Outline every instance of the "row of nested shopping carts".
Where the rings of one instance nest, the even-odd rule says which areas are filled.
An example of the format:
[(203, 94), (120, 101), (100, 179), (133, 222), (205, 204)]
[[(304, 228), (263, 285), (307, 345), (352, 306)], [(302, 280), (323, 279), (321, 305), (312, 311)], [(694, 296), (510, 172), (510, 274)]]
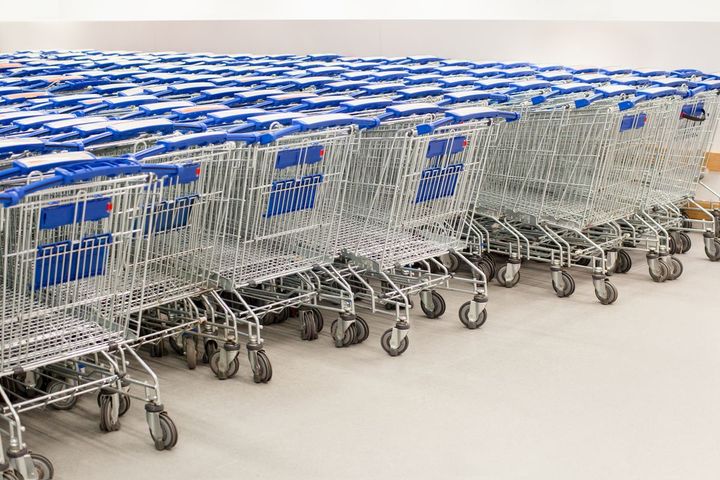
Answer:
[(650, 276), (657, 282), (677, 279), (684, 269), (677, 255), (691, 248), (690, 232), (702, 232), (707, 257), (720, 261), (720, 216), (693, 200), (702, 183), (703, 160), (716, 126), (720, 77), (694, 70), (572, 68), (558, 65), (450, 60), (431, 56), (350, 58), (336, 55), (242, 55), (81, 51), (21, 51), (0, 56), (0, 240), (1, 275), (0, 392), (5, 445), (0, 450), (4, 478), (52, 478), (51, 461), (27, 449), (20, 414), (41, 408), (71, 409), (84, 394), (96, 394), (102, 431), (115, 431), (134, 398), (144, 403), (151, 437), (157, 450), (171, 449), (178, 440), (177, 428), (163, 407), (157, 376), (137, 351), (145, 345), (155, 357), (171, 349), (184, 357), (190, 369), (205, 361), (220, 380), (238, 374), (243, 342), (255, 383), (270, 382), (273, 370), (264, 345), (264, 329), (293, 317), (304, 341), (317, 339), (329, 311), (336, 317), (329, 328), (334, 346), (347, 347), (367, 340), (371, 326), (358, 312), (386, 313), (393, 324), (379, 337), (382, 348), (393, 357), (409, 348), (410, 312), (417, 294), (423, 315), (436, 319), (446, 312), (442, 290), (465, 292), (469, 298), (457, 311), (463, 326), (475, 330), (486, 322), (487, 285), (493, 277), (506, 288), (518, 284), (522, 260), (549, 262), (552, 288), (558, 297), (570, 297), (576, 288), (569, 268), (589, 270), (599, 302), (612, 305), (619, 295), (608, 276), (631, 269), (630, 249), (646, 251)]

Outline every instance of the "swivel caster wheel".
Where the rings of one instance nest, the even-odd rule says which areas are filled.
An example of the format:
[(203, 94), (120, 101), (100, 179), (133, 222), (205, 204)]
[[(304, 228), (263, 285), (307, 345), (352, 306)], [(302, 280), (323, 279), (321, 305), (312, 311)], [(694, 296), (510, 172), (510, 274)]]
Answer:
[[(396, 303), (401, 303), (392, 301), (384, 304), (384, 308), (389, 311), (397, 309), (396, 308)], [(414, 303), (412, 299), (408, 298), (408, 308), (411, 309), (414, 307)], [(402, 309), (402, 304), (401, 307)]]
[[(121, 417), (125, 415), (129, 409), (131, 405), (131, 398), (127, 395), (119, 394), (118, 416)], [(102, 404), (103, 398), (110, 398), (110, 396), (104, 393), (100, 392), (97, 397), (97, 401), (98, 407), (102, 408)]]
[(577, 261), (574, 262), (576, 265), (586, 267), (590, 265), (591, 263), (591, 258), (587, 257), (580, 257), (582, 258), (578, 258)]
[(184, 347), (185, 343), (184, 336), (181, 332), (180, 334), (173, 336), (168, 337), (168, 342), (172, 350), (177, 354), (181, 356), (185, 356), (185, 349)]
[(678, 259), (674, 257), (670, 257), (667, 262), (668, 270), (668, 275), (667, 280), (675, 280), (681, 276), (684, 270), (682, 262)]
[(166, 353), (165, 343), (162, 339), (157, 342), (151, 344), (150, 351), (150, 356), (156, 358), (163, 357)]
[(563, 284), (561, 287), (552, 282), (553, 289), (554, 289), (558, 297), (562, 298), (569, 297), (574, 293), (575, 289), (575, 282), (573, 277), (566, 270), (561, 272)]
[(625, 249), (621, 249), (617, 251), (618, 256), (617, 261), (617, 265), (614, 273), (623, 274), (628, 273), (632, 267), (632, 259)]
[(504, 265), (498, 269), (496, 274), (496, 278), (499, 284), (507, 288), (511, 288), (515, 286), (519, 282), (520, 278), (520, 271), (516, 272), (514, 276), (508, 281), (505, 274), (507, 269), (507, 265)]
[(420, 302), (421, 308), (426, 316), (427, 317), (433, 319), (437, 318), (443, 315), (446, 310), (446, 304), (444, 299), (439, 293), (434, 290), (430, 291), (430, 296), (432, 301), (432, 305), (427, 305), (423, 298), (424, 295), (421, 291), (420, 298)]
[(471, 300), (461, 305), (458, 313), (460, 321), (466, 328), (471, 329), (476, 329), (482, 326), (485, 322), (487, 318), (487, 311), (485, 308), (477, 315), (473, 315), (471, 311)]
[(692, 240), (688, 234), (684, 232), (679, 232), (679, 235), (682, 240), (682, 249), (680, 253), (684, 254), (688, 252), (689, 252), (692, 247)]
[(616, 288), (607, 278), (604, 282), (605, 291), (604, 294), (598, 292), (596, 288), (595, 292), (597, 297), (601, 304), (605, 305), (609, 305), (613, 303), (617, 300), (618, 296), (618, 292)]
[(651, 266), (649, 268), (649, 273), (653, 281), (660, 283), (665, 282), (668, 278), (670, 272), (667, 264), (662, 260), (658, 259), (655, 263), (656, 269)]
[(257, 350), (257, 366), (253, 374), (253, 381), (256, 383), (267, 383), (271, 380), (273, 373), (272, 366), (268, 357), (264, 350)]
[(367, 322), (360, 316), (356, 315), (352, 328), (356, 329), (355, 330), (355, 338), (353, 342), (355, 344), (359, 344), (364, 342), (368, 338), (369, 334), (369, 326)]
[(238, 356), (235, 356), (232, 361), (229, 362), (225, 370), (226, 371), (221, 371), (219, 365), (220, 358), (221, 352), (219, 349), (215, 349), (209, 359), (209, 363), (211, 369), (218, 379), (223, 380), (228, 379), (234, 377), (237, 373), (239, 369), (239, 360)]
[(116, 419), (113, 413), (112, 397), (109, 395), (100, 395), (100, 430), (106, 432), (112, 432), (120, 429), (119, 414)]
[(317, 332), (319, 333), (323, 330), (324, 326), (324, 318), (322, 312), (316, 307), (308, 307), (308, 310), (311, 312), (315, 319), (316, 327)]
[[(54, 468), (52, 463), (46, 456), (35, 453), (30, 453), (30, 455), (35, 475), (38, 480), (51, 480), (54, 476)], [(16, 476), (6, 477), (9, 478), (23, 479), (21, 475), (14, 472), (12, 473)]]
[[(70, 410), (76, 405), (78, 398), (73, 394), (68, 397), (56, 402), (49, 404), (50, 407), (56, 410)], [(51, 394), (60, 392), (68, 387), (63, 383), (56, 380), (51, 380), (47, 388), (47, 392)]]
[(458, 255), (454, 252), (449, 252), (447, 256), (447, 260), (443, 262), (445, 266), (450, 273), (456, 273), (460, 268), (462, 263)]
[(218, 343), (214, 340), (209, 340), (204, 343), (204, 354), (202, 358), (203, 363), (209, 363), (210, 359), (218, 348)]
[(354, 326), (354, 324), (345, 330), (343, 337), (341, 342), (338, 342), (336, 333), (339, 327), (339, 323), (338, 318), (332, 322), (331, 327), (331, 334), (336, 343), (336, 347), (346, 347), (352, 344), (357, 343), (356, 338), (358, 332)]
[(705, 249), (706, 256), (712, 261), (715, 262), (720, 261), (720, 239), (713, 238), (711, 242), (706, 242)]
[(681, 253), (683, 247), (682, 244), (682, 240), (679, 236), (678, 231), (673, 231), (668, 233), (668, 252), (672, 255)]
[(406, 335), (400, 343), (397, 348), (393, 348), (390, 343), (391, 337), (393, 332), (393, 328), (387, 330), (382, 334), (381, 339), (381, 346), (390, 356), (394, 357), (402, 355), (406, 351), (409, 346), (409, 337)]
[(300, 321), (301, 339), (306, 341), (310, 341), (318, 339), (318, 324), (317, 319), (315, 315), (316, 314), (309, 310), (301, 310), (300, 317)]
[(196, 368), (198, 356), (197, 351), (197, 346), (195, 340), (192, 336), (189, 335), (184, 337), (184, 353), (188, 369), (192, 370)]
[(486, 256), (482, 256), (477, 263), (478, 268), (482, 270), (485, 275), (487, 282), (491, 281), (496, 275), (496, 267), (494, 261), (490, 257)]
[(160, 451), (165, 450), (171, 450), (176, 445), (178, 438), (178, 431), (173, 421), (165, 411), (159, 413), (159, 423), (161, 431), (157, 436), (153, 434), (152, 429), (150, 432), (155, 448)]

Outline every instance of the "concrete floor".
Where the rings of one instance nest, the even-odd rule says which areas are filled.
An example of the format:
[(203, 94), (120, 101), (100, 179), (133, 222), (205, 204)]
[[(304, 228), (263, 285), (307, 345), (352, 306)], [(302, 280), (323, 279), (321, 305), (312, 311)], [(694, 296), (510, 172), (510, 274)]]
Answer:
[(635, 265), (630, 274), (612, 277), (621, 294), (616, 305), (602, 306), (595, 299), (588, 274), (576, 273), (577, 293), (568, 300), (553, 296), (546, 265), (524, 265), (521, 282), (515, 289), (491, 288), (488, 323), (477, 332), (464, 329), (455, 312), (466, 296), (447, 294), (448, 310), (443, 319), (431, 320), (418, 316), (412, 327), (410, 348), (401, 358), (389, 358), (379, 347), (379, 337), (389, 322), (369, 317), (372, 331), (366, 343), (347, 349), (334, 349), (327, 328), (316, 342), (301, 342), (292, 322), (266, 330), (266, 346), (275, 371), (271, 384), (253, 385), (246, 360), (238, 377), (222, 382), (215, 379), (206, 365), (189, 372), (181, 359), (172, 355), (150, 361), (162, 380), (164, 403), (180, 429), (180, 443), (170, 453), (153, 450), (141, 405), (136, 402), (122, 421), (122, 430), (108, 434), (100, 433), (95, 398), (83, 398), (72, 412), (45, 411), (26, 415), (29, 448), (52, 458), (59, 479), (311, 479), (547, 479), (551, 480), (632, 479), (717, 479), (720, 468), (720, 353), (720, 324), (714, 296), (720, 289), (720, 266), (706, 260), (699, 235), (694, 237), (694, 249), (682, 257), (686, 272), (679, 280), (658, 285), (649, 280), (643, 254), (633, 254)]

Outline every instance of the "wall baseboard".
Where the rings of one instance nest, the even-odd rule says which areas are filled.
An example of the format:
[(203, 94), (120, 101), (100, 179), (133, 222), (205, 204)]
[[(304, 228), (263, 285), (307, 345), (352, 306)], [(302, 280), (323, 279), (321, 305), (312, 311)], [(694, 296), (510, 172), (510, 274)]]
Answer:
[(706, 163), (708, 171), (716, 171), (716, 172), (720, 171), (720, 152), (707, 152), (706, 157)]

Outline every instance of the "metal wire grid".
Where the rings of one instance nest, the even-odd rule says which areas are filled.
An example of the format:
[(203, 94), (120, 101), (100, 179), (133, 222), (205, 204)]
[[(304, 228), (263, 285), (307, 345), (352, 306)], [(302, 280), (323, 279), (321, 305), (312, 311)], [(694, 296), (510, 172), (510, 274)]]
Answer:
[[(120, 341), (125, 337), (128, 321), (129, 306), (137, 279), (130, 260), (138, 246), (134, 239), (143, 209), (153, 195), (147, 174), (90, 182), (45, 190), (30, 194), (20, 204), (0, 209), (0, 257), (2, 261), (2, 322), (0, 333), (0, 375), (12, 373), (13, 368), (51, 363), (107, 347), (109, 341)], [(71, 208), (76, 221), (43, 226), (43, 216), (58, 215), (54, 208)], [(100, 200), (108, 210), (105, 217), (92, 220), (86, 218), (90, 203)]]
[[(219, 261), (218, 276), (236, 286), (257, 283), (308, 270), (319, 264), (330, 264), (335, 253), (340, 216), (342, 175), (350, 160), (356, 138), (356, 127), (342, 127), (293, 134), (266, 145), (254, 144), (239, 144), (237, 162), (241, 170), (234, 175), (226, 193), (228, 215), (222, 230), (222, 239), (218, 254)], [(303, 161), (279, 169), (279, 154), (295, 151)], [(309, 162), (310, 150), (321, 156)]]
[[(417, 135), (414, 127), (419, 123), (417, 119), (403, 119), (363, 132), (358, 147), (357, 159), (348, 167), (339, 240), (339, 244), (344, 254), (371, 260), (382, 270), (437, 256), (461, 246), (460, 234), (464, 224), (459, 220), (466, 212), (481, 174), (490, 139), (494, 133), (489, 122), (474, 122), (443, 128), (429, 135)], [(429, 156), (430, 142), (442, 142), (446, 145), (459, 141), (466, 143), (460, 151)]]
[(620, 130), (621, 123), (637, 113), (621, 112), (606, 103), (583, 109), (562, 108), (542, 109), (526, 109), (518, 122), (508, 124), (498, 137), (498, 142), (490, 147), (488, 166), (475, 203), (480, 212), (497, 216), (504, 214), (520, 216), (530, 223), (547, 221), (572, 228), (582, 228), (609, 222), (635, 212), (642, 179), (640, 163), (644, 157), (639, 154), (662, 129), (652, 126), (654, 117), (668, 104), (657, 102), (643, 107), (642, 115), (647, 115), (649, 127)]

